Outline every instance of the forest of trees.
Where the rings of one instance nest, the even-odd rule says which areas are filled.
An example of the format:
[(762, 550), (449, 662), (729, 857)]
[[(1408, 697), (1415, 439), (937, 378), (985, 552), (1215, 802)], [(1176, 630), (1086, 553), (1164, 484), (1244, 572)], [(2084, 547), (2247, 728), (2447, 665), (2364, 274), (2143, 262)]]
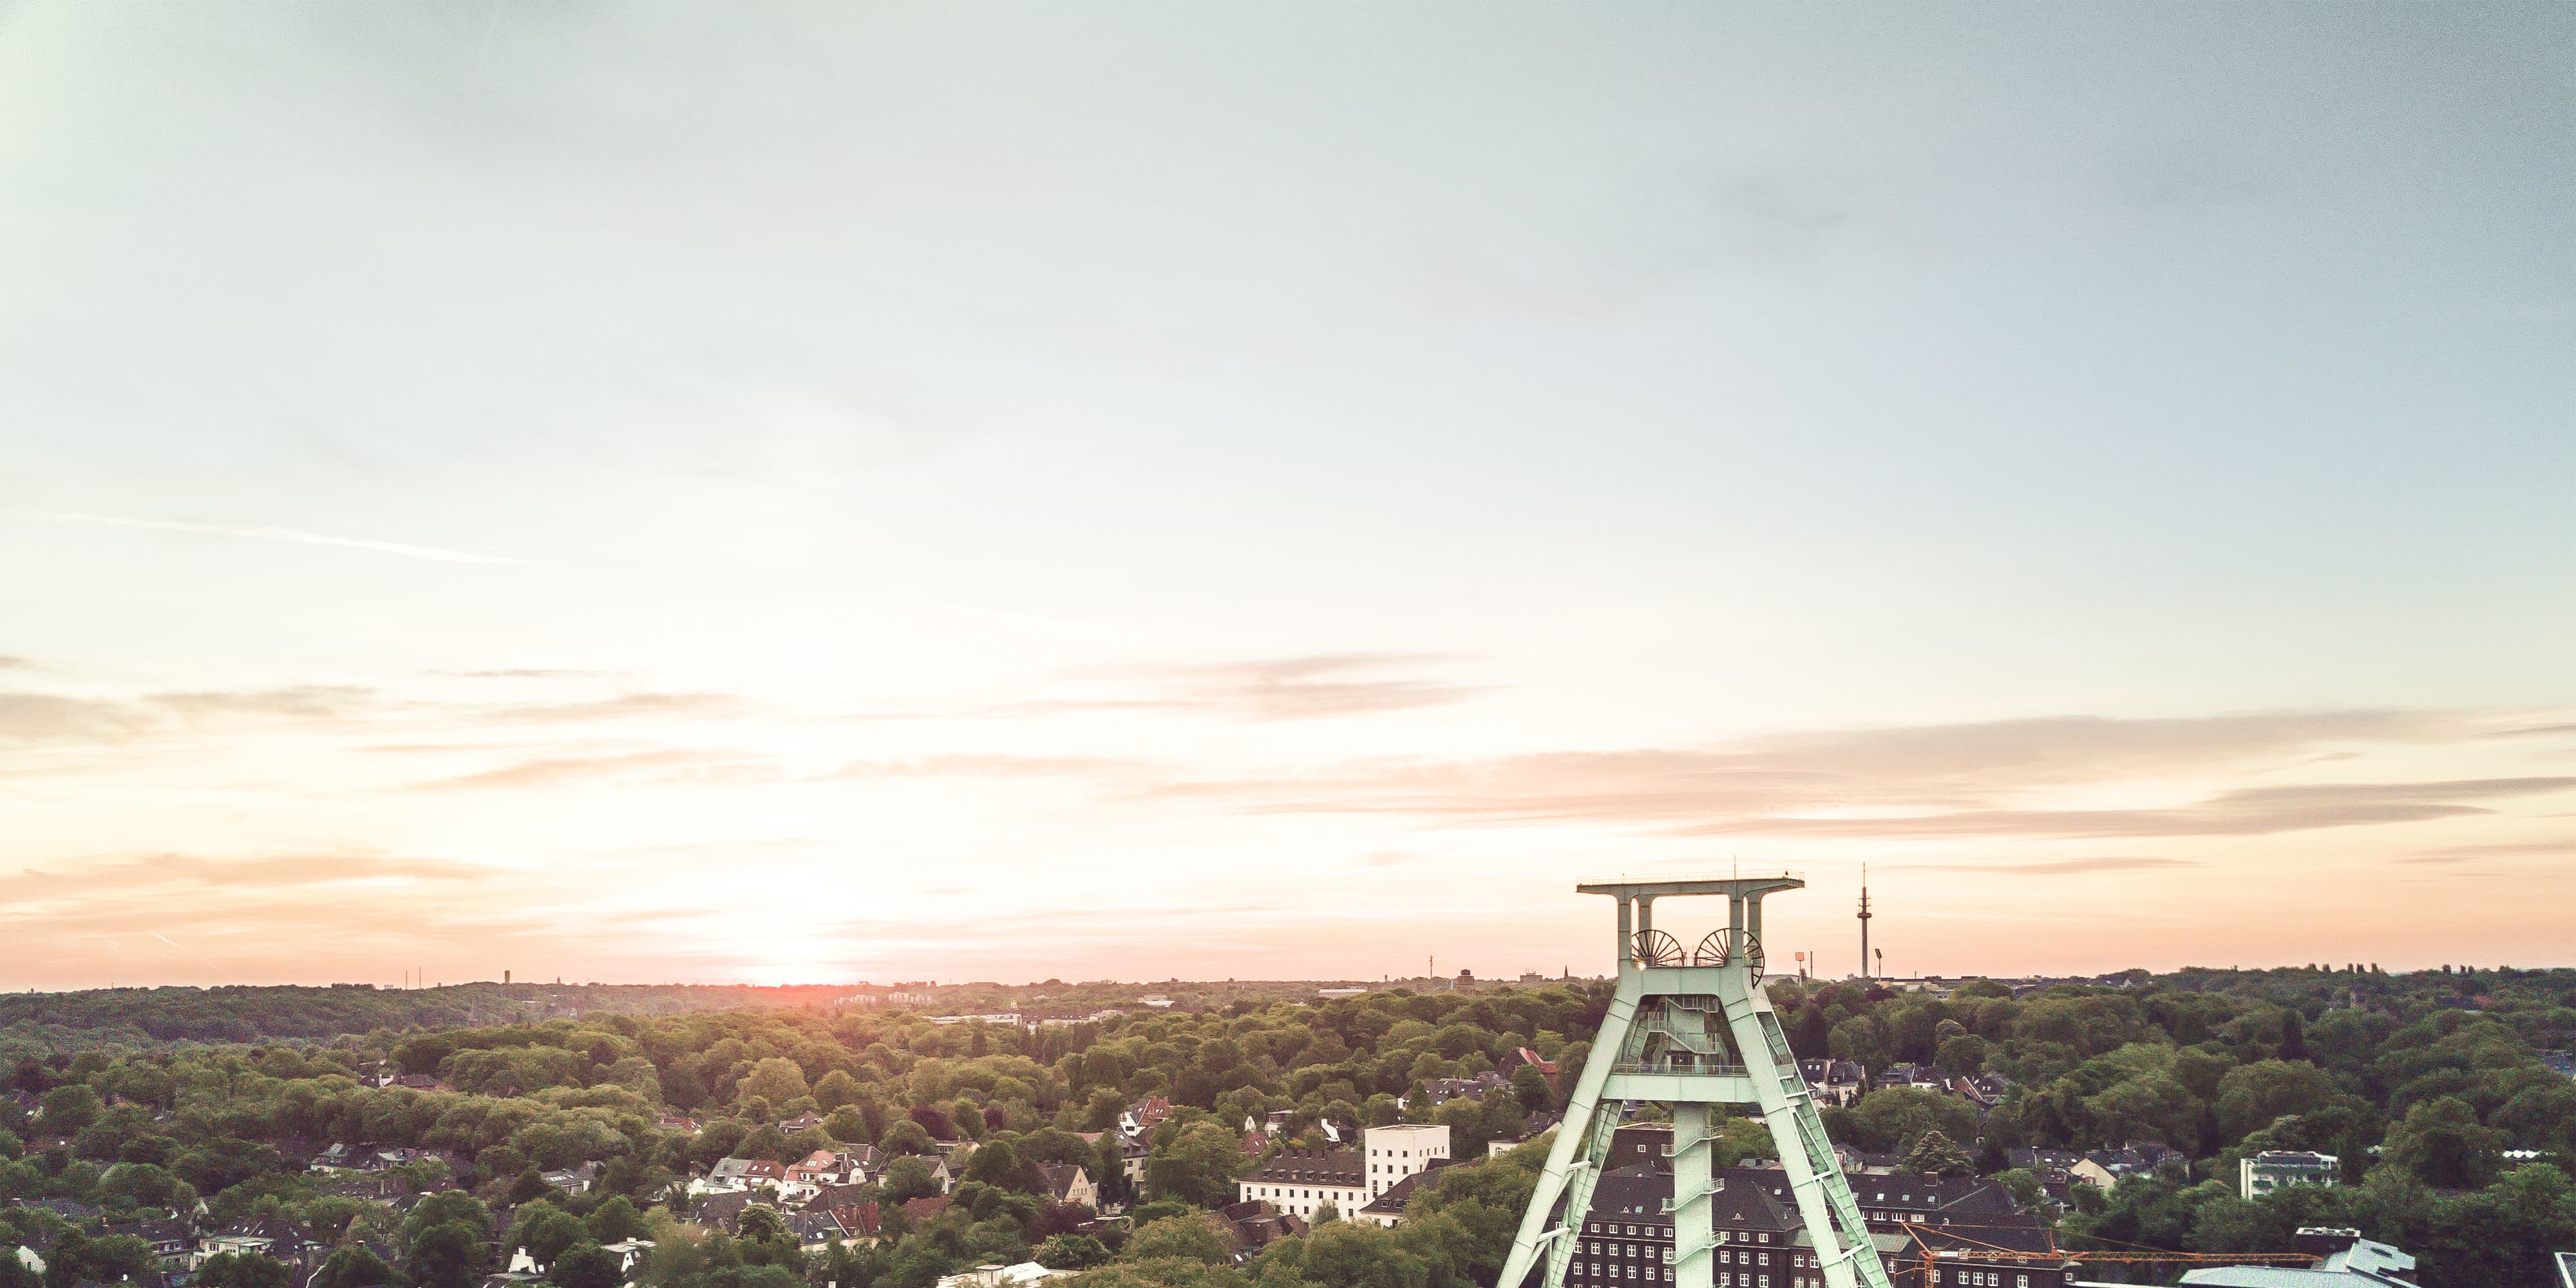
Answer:
[[(1209, 1212), (1258, 1161), (1241, 1150), (1243, 1120), (1287, 1112), (1273, 1147), (1321, 1145), (1320, 1123), (1446, 1122), (1460, 1158), (1517, 1134), (1560, 1093), (1531, 1077), (1491, 1094), (1403, 1112), (1396, 1103), (1435, 1079), (1473, 1077), (1518, 1045), (1580, 1068), (1608, 986), (1577, 982), (1463, 993), (1392, 990), (1321, 1002), (1240, 1000), (1059, 1027), (941, 1025), (889, 1010), (766, 1008), (651, 1015), (613, 1013), (486, 1027), (393, 1026), (264, 1044), (83, 1040), (39, 1052), (23, 1027), (0, 1113), (0, 1198), (62, 1198), (105, 1209), (108, 1222), (208, 1208), (201, 1224), (271, 1216), (334, 1250), (319, 1288), (470, 1288), (518, 1247), (538, 1251), (555, 1288), (614, 1288), (620, 1274), (598, 1246), (636, 1235), (658, 1242), (639, 1275), (649, 1288), (920, 1288), (966, 1265), (1031, 1258), (1085, 1272), (1072, 1288), (1452, 1288), (1492, 1284), (1539, 1161), (1534, 1148), (1449, 1169), (1394, 1230), (1334, 1221), (1235, 1265)], [(2576, 1248), (2576, 1191), (2557, 1161), (2576, 1152), (2576, 1082), (2545, 1065), (2539, 1051), (2576, 1045), (2576, 971), (2383, 973), (2366, 968), (2122, 977), (2028, 993), (1981, 981), (1943, 998), (1836, 983), (1775, 982), (1771, 991), (1798, 1053), (2000, 1074), (2013, 1085), (1991, 1114), (1954, 1095), (1890, 1087), (1827, 1115), (1838, 1140), (1983, 1172), (2028, 1195), (2034, 1178), (2005, 1168), (2008, 1148), (2161, 1141), (2195, 1160), (2099, 1193), (2077, 1186), (2059, 1227), (2067, 1245), (2239, 1252), (2286, 1250), (2298, 1225), (2347, 1224), (2420, 1255), (2428, 1288), (2495, 1288), (2539, 1282), (2547, 1251)], [(896, 1164), (871, 1191), (887, 1215), (883, 1242), (810, 1256), (760, 1207), (730, 1236), (691, 1224), (674, 1183), (728, 1155), (792, 1161), (817, 1148), (864, 1143), (907, 1157), (976, 1140), (947, 1209), (914, 1225), (899, 1203), (935, 1189), (926, 1163)], [(149, 1247), (31, 1205), (0, 1208), (0, 1242), (51, 1247), (43, 1288), (71, 1288), (149, 1265)], [(329, 1141), (422, 1147), (445, 1157), (407, 1165), (418, 1185), (460, 1184), (404, 1210), (351, 1195), (296, 1160)], [(2319, 1148), (2345, 1159), (2344, 1187), (2237, 1199), (2233, 1161), (2252, 1149)], [(1113, 1135), (1084, 1141), (1149, 1094), (1177, 1106), (1152, 1137), (1144, 1194), (1126, 1194)], [(1131, 1219), (1105, 1227), (1045, 1196), (1036, 1163), (1082, 1163)], [(284, 1268), (237, 1256), (200, 1272), (209, 1288), (281, 1288)], [(601, 1168), (587, 1193), (556, 1191), (541, 1173), (586, 1162)], [(382, 1070), (435, 1077), (441, 1090), (370, 1085)], [(1763, 1153), (1759, 1129), (1728, 1132), (1732, 1153)], [(779, 1121), (809, 1110), (822, 1125), (790, 1137)], [(0, 1255), (0, 1288), (32, 1276)], [(676, 1112), (698, 1119), (695, 1132), (658, 1126)], [(149, 1034), (142, 1015), (102, 1023)]]

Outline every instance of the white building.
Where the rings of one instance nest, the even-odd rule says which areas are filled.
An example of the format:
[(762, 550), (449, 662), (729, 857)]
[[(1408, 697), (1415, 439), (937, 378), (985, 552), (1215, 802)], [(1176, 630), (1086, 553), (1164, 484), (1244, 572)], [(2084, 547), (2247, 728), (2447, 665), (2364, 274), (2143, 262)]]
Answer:
[(2240, 1197), (2249, 1201), (2287, 1186), (2304, 1185), (2332, 1188), (2340, 1183), (2340, 1165), (2339, 1156), (2303, 1151), (2262, 1151), (2240, 1160)]
[(1362, 1137), (1369, 1199), (1373, 1199), (1406, 1177), (1424, 1170), (1431, 1159), (1450, 1159), (1450, 1128), (1444, 1125), (1399, 1125), (1367, 1128)]
[(1449, 1127), (1401, 1125), (1365, 1129), (1360, 1151), (1343, 1148), (1311, 1151), (1283, 1150), (1260, 1169), (1238, 1181), (1238, 1201), (1267, 1201), (1283, 1213), (1311, 1220), (1327, 1204), (1347, 1219), (1408, 1177), (1423, 1171), (1432, 1161), (1450, 1158)]
[(936, 1288), (1018, 1288), (1074, 1273), (1046, 1268), (1038, 1263), (1031, 1261), (1011, 1265), (989, 1264), (977, 1266), (971, 1270), (939, 1278)]

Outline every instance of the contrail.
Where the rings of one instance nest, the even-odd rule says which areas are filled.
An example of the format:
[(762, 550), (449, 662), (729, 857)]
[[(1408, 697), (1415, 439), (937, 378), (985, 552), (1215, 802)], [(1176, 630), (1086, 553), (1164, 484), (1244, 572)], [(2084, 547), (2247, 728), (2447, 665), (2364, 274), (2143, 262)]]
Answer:
[(60, 521), (90, 523), (142, 529), (192, 533), (246, 539), (359, 549), (436, 562), (499, 564), (522, 564), (530, 561), (420, 545), (337, 536), (279, 527), (222, 525), (177, 521), (138, 519), (77, 513), (48, 513), (44, 517)]

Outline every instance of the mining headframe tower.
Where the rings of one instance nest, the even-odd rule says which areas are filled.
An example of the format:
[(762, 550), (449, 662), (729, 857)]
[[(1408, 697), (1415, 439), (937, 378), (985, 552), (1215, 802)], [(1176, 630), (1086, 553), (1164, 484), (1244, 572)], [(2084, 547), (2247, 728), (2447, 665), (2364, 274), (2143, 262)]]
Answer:
[[(1713, 1111), (1722, 1106), (1755, 1105), (1771, 1134), (1826, 1288), (1891, 1288), (1779, 1021), (1762, 990), (1761, 901), (1769, 893), (1804, 888), (1804, 880), (1784, 872), (1778, 876), (1666, 880), (1607, 880), (1577, 884), (1577, 892), (1608, 895), (1617, 902), (1617, 986), (1498, 1282), (1498, 1288), (1563, 1288), (1569, 1263), (1578, 1253), (1596, 1182), (1607, 1164), (1622, 1102), (1661, 1102), (1671, 1106), (1674, 1252), (1670, 1288), (1711, 1288), (1720, 1239), (1713, 1227)], [(1691, 951), (1653, 923), (1656, 899), (1714, 895), (1727, 899), (1728, 925), (1708, 933)]]

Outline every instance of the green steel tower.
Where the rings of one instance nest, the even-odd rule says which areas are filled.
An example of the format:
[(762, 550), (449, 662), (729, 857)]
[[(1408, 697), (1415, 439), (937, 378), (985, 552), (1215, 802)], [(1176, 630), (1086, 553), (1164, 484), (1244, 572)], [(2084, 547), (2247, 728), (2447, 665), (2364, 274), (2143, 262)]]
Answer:
[[(1616, 901), (1619, 973), (1615, 991), (1499, 1280), (1499, 1288), (1563, 1288), (1624, 1101), (1662, 1102), (1671, 1105), (1674, 1250), (1672, 1288), (1711, 1288), (1717, 1238), (1712, 1226), (1712, 1106), (1756, 1105), (1771, 1134), (1827, 1288), (1891, 1288), (1779, 1022), (1762, 989), (1761, 900), (1767, 893), (1804, 887), (1804, 881), (1786, 873), (1768, 877), (1699, 880), (1586, 882), (1577, 892), (1609, 895)], [(1703, 895), (1726, 896), (1730, 921), (1689, 951), (1652, 921), (1657, 898)], [(1532, 1269), (1544, 1268), (1536, 1284), (1528, 1284)]]

